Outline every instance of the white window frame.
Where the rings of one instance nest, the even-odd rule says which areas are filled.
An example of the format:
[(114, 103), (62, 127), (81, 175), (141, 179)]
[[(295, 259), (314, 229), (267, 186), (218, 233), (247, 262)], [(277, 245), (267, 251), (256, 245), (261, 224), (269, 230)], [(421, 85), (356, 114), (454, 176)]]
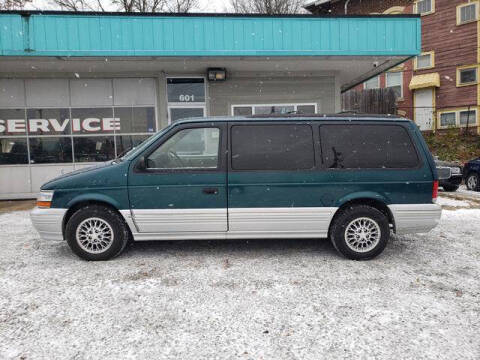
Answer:
[(377, 76), (365, 81), (364, 81), (363, 85), (363, 89), (366, 90), (368, 89), (366, 83), (367, 85), (367, 82), (372, 80), (376, 78), (377, 80), (377, 86), (373, 88), (369, 88), (372, 89), (376, 89), (380, 88), (380, 75), (377, 75)]
[(389, 86), (388, 81), (389, 83), (389, 75), (392, 74), (400, 74), (400, 97), (396, 100), (399, 101), (403, 100), (404, 96), (404, 91), (403, 82), (404, 78), (403, 75), (403, 71), (390, 71), (392, 72), (387, 72), (385, 75), (385, 87), (388, 88), (396, 86), (398, 86), (399, 85)]
[[(458, 5), (457, 8), (457, 26), (475, 22), (479, 19), (479, 5), (477, 1), (469, 1), (469, 2), (462, 4)], [(475, 8), (475, 19), (462, 22), (461, 19), (461, 9), (465, 7), (472, 6), (472, 4)]]
[(419, 14), (422, 16), (428, 15), (434, 13), (435, 11), (435, 0), (431, 0), (431, 7), (430, 11), (425, 12), (421, 13), (418, 12), (418, 3), (419, 3), (426, 0), (416, 0), (413, 7), (414, 13)]
[(293, 106), (296, 113), (298, 106), (314, 106), (315, 108), (315, 113), (318, 113), (318, 108), (317, 103), (269, 103), (267, 104), (232, 104), (231, 107), (231, 113), (233, 117), (234, 115), (234, 108), (239, 107), (251, 107), (252, 111), (252, 115), (256, 115), (255, 112), (255, 107), (268, 106)]
[(454, 125), (449, 125), (445, 126), (441, 124), (441, 115), (444, 114), (455, 114), (455, 123), (454, 127), (457, 128), (462, 128), (466, 127), (466, 124), (460, 124), (460, 113), (464, 112), (471, 111), (475, 112), (475, 116), (469, 122), (468, 126), (476, 127), (478, 123), (478, 118), (479, 112), (477, 108), (478, 107), (471, 107), (470, 110), (467, 106), (466, 108), (460, 108), (447, 110), (443, 110), (438, 112), (438, 128), (441, 129), (447, 129)]
[[(414, 70), (422, 70), (431, 69), (435, 67), (435, 52), (433, 51), (429, 51), (427, 52), (423, 52), (418, 56), (417, 55), (414, 59)], [(426, 56), (429, 55), (430, 59), (430, 65), (425, 67), (419, 67), (418, 62), (418, 57), (420, 56)]]

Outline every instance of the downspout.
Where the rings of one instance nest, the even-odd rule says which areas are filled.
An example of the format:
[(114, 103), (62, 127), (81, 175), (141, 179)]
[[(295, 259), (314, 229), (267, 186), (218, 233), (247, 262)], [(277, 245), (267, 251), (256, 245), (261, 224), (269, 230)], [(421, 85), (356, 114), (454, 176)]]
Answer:
[(348, 13), (348, 8), (349, 2), (352, 0), (347, 0), (345, 3), (344, 12), (346, 16)]

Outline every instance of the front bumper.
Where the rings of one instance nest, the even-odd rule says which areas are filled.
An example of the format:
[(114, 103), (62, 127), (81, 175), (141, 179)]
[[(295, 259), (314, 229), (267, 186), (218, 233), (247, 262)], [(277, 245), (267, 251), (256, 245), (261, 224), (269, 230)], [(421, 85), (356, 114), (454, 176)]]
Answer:
[(32, 223), (34, 227), (38, 232), (41, 238), (45, 240), (63, 240), (62, 225), (64, 216), (68, 209), (48, 208), (40, 208), (36, 207), (31, 211), (30, 215)]
[(439, 184), (440, 184), (441, 187), (443, 184), (450, 185), (456, 185), (454, 186), (460, 185), (463, 179), (463, 177), (460, 173), (460, 175), (453, 175), (449, 178), (440, 180)]
[(436, 227), (440, 221), (442, 208), (437, 204), (400, 204), (396, 205), (390, 205), (389, 207), (393, 215), (395, 223), (395, 229), (397, 234), (420, 233), (424, 233), (429, 231)]

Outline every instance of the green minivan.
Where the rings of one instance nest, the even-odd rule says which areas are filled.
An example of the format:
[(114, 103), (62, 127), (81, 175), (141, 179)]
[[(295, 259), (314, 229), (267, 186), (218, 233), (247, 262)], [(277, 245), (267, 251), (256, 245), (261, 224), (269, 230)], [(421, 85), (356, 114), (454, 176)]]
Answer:
[(105, 260), (117, 256), (130, 241), (204, 239), (298, 238), (329, 238), (338, 252), (351, 259), (370, 259), (383, 252), (392, 231), (398, 234), (428, 232), (438, 224), (442, 208), (436, 204), (438, 181), (434, 161), (417, 126), (409, 120), (390, 116), (343, 115), (299, 115), (205, 118), (188, 119), (176, 122), (117, 159), (64, 175), (43, 185), (35, 208), (31, 214), (32, 221), (42, 238), (56, 240), (65, 239), (74, 253), (87, 260)]

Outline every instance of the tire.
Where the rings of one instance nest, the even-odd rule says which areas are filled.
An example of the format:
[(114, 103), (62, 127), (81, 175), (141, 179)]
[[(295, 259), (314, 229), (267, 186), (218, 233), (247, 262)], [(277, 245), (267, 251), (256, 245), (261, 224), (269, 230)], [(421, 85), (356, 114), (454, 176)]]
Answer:
[(444, 190), (444, 191), (449, 192), (454, 192), (458, 190), (459, 186), (457, 185), (444, 185), (442, 186)]
[(468, 190), (475, 191), (479, 191), (479, 178), (477, 174), (475, 173), (470, 173), (465, 180), (465, 183)]
[(120, 214), (108, 207), (99, 205), (87, 205), (74, 213), (67, 223), (65, 233), (67, 242), (73, 252), (78, 256), (86, 260), (93, 261), (97, 261), (108, 260), (117, 256), (123, 251), (129, 240), (130, 234), (128, 228)]
[[(348, 259), (357, 260), (362, 260), (371, 259), (379, 255), (385, 248), (388, 242), (390, 235), (390, 230), (388, 218), (380, 211), (373, 207), (365, 205), (355, 205), (340, 212), (334, 219), (330, 231), (330, 240), (337, 251)], [(347, 241), (347, 229), (349, 234), (350, 241)], [(366, 232), (360, 229), (370, 229)], [(355, 236), (360, 236), (356, 240)], [(371, 237), (367, 237), (369, 233)]]

